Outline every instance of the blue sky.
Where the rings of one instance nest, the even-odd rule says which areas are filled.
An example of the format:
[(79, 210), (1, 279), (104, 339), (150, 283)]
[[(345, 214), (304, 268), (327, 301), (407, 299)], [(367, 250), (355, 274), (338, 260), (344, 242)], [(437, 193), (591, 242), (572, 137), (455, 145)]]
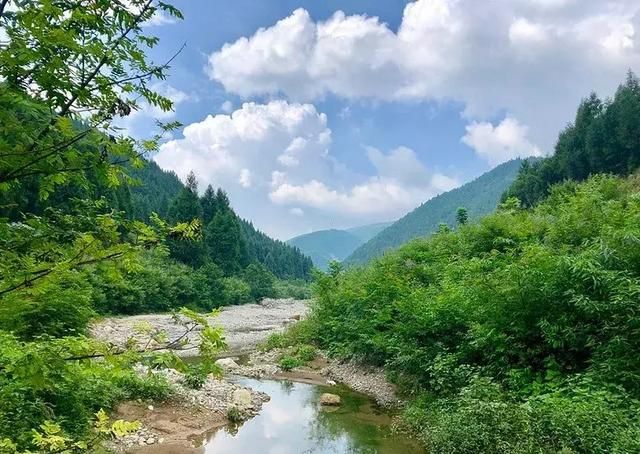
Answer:
[(592, 90), (609, 97), (628, 69), (636, 69), (640, 60), (640, 7), (635, 0), (498, 0), (492, 3), (469, 0), (302, 1), (178, 0), (174, 3), (184, 12), (184, 21), (158, 21), (147, 29), (162, 41), (150, 54), (158, 61), (165, 60), (185, 42), (187, 47), (174, 62), (169, 79), (156, 87), (175, 101), (175, 113), (162, 114), (146, 106), (123, 123), (132, 134), (142, 136), (149, 132), (154, 117), (179, 120), (186, 126), (164, 144), (155, 159), (164, 168), (176, 171), (181, 178), (193, 169), (203, 190), (207, 183), (226, 188), (238, 213), (272, 236), (283, 239), (314, 230), (347, 227), (398, 218), (437, 193), (456, 187), (512, 157), (549, 154), (560, 129), (571, 120), (578, 102)]

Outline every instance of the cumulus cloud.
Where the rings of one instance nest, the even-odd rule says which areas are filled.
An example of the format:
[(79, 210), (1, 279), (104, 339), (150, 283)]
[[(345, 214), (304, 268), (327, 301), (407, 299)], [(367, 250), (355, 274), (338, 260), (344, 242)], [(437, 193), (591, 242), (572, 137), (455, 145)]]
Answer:
[(479, 2), (471, 0), (417, 0), (406, 5), (399, 28), (395, 31), (377, 18), (363, 15), (347, 15), (339, 11), (325, 21), (314, 21), (306, 10), (299, 9), (271, 26), (227, 44), (209, 56), (208, 75), (230, 91), (245, 97), (264, 94), (283, 94), (294, 100), (311, 100), (332, 93), (345, 98), (372, 98), (386, 100), (429, 100), (452, 99), (465, 104), (465, 115), (476, 120), (504, 111), (531, 127), (533, 141), (549, 149), (558, 131), (571, 117), (579, 100), (593, 89), (606, 95), (611, 93), (629, 67), (638, 67), (640, 62), (638, 19), (640, 4), (633, 0), (505, 0), (491, 2)]
[(482, 157), (493, 165), (518, 157), (523, 157), (538, 156), (542, 155), (542, 151), (527, 139), (528, 128), (520, 123), (515, 119), (507, 117), (496, 126), (486, 122), (474, 122), (466, 127), (466, 134), (462, 139), (462, 141), (477, 152)]
[(160, 166), (174, 171), (183, 179), (192, 170), (196, 173), (202, 189), (208, 184), (224, 187), (229, 193), (234, 206), (242, 216), (249, 217), (268, 232), (279, 237), (287, 237), (286, 232), (299, 232), (304, 226), (291, 225), (295, 222), (323, 223), (328, 226), (333, 222), (344, 221), (344, 225), (353, 224), (355, 217), (360, 221), (389, 220), (401, 215), (436, 194), (459, 185), (458, 181), (440, 173), (430, 171), (418, 158), (414, 151), (403, 146), (386, 153), (370, 147), (365, 151), (375, 171), (372, 175), (364, 175), (351, 171), (331, 154), (331, 131), (327, 125), (327, 117), (312, 105), (276, 100), (266, 104), (246, 103), (230, 114), (210, 115), (203, 120), (184, 127), (182, 138), (171, 140), (163, 144), (154, 159)]
[(400, 147), (387, 154), (373, 148), (368, 148), (368, 158), (377, 170), (376, 175), (370, 177), (361, 183), (342, 189), (333, 188), (322, 182), (315, 179), (301, 184), (293, 184), (287, 181), (286, 176), (279, 173), (273, 176), (270, 199), (277, 204), (300, 204), (328, 211), (333, 211), (350, 215), (358, 215), (395, 217), (403, 213), (439, 193), (453, 188), (459, 185), (459, 181), (441, 174), (429, 172), (418, 159), (414, 151), (405, 147)]

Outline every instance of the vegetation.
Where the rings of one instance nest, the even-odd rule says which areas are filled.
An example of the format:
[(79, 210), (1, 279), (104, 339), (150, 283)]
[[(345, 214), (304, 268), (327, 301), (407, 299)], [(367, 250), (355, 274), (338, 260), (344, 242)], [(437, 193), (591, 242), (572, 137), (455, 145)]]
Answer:
[[(306, 338), (337, 357), (354, 357), (383, 367), (410, 400), (400, 427), (415, 434), (432, 453), (640, 453), (640, 375), (638, 306), (640, 290), (640, 173), (629, 174), (640, 162), (637, 131), (640, 126), (640, 91), (637, 79), (631, 73), (611, 101), (601, 102), (593, 95), (579, 106), (576, 122), (561, 133), (554, 156), (535, 162), (525, 162), (497, 211), (470, 224), (466, 208), (450, 209), (458, 225), (441, 224), (434, 236), (415, 240), (365, 267), (346, 270), (336, 262), (314, 283), (316, 300), (312, 313), (301, 329)], [(297, 340), (292, 334), (269, 340), (274, 345), (289, 345)]]
[(637, 399), (640, 392), (638, 345), (637, 295), (640, 290), (640, 242), (640, 176), (625, 179), (599, 175), (580, 185), (571, 182), (552, 188), (549, 198), (532, 210), (521, 209), (510, 199), (499, 211), (472, 224), (461, 225), (454, 231), (442, 231), (428, 239), (416, 240), (365, 268), (345, 271), (336, 265), (316, 283), (317, 300), (310, 321), (315, 343), (337, 356), (361, 358), (384, 367), (406, 393), (417, 398), (407, 413), (407, 420), (432, 452), (583, 452), (638, 452), (640, 431)]
[(503, 193), (513, 182), (523, 161), (516, 159), (500, 165), (471, 182), (451, 191), (439, 195), (429, 200), (402, 218), (383, 230), (358, 248), (348, 257), (343, 261), (347, 265), (362, 265), (390, 250), (399, 246), (415, 238), (426, 236), (436, 232), (443, 223), (451, 227), (456, 225), (457, 208), (465, 206), (469, 220), (475, 220), (495, 210)]
[[(159, 13), (181, 19), (181, 13), (168, 3), (155, 0), (101, 1), (80, 2), (76, 0), (15, 2), (0, 0), (0, 28), (7, 36), (0, 45), (0, 295), (0, 453), (39, 452), (73, 453), (94, 451), (101, 440), (135, 430), (135, 424), (109, 420), (106, 411), (122, 399), (150, 398), (163, 399), (172, 393), (168, 383), (152, 375), (142, 376), (132, 368), (136, 363), (152, 368), (172, 367), (186, 373), (185, 379), (196, 388), (207, 374), (218, 372), (212, 360), (225, 345), (222, 331), (209, 325), (206, 317), (191, 309), (206, 311), (225, 304), (236, 304), (303, 286), (295, 282), (289, 288), (273, 277), (308, 279), (312, 263), (297, 250), (270, 239), (234, 214), (223, 191), (215, 192), (216, 213), (210, 219), (211, 190), (199, 198), (192, 178), (184, 186), (174, 174), (164, 172), (146, 159), (166, 133), (181, 126), (177, 123), (159, 123), (156, 135), (136, 141), (115, 127), (113, 121), (139, 108), (142, 102), (165, 112), (173, 107), (170, 100), (153, 91), (154, 83), (165, 78), (172, 59), (160, 64), (150, 61), (145, 52), (159, 43), (143, 24)], [(121, 347), (104, 344), (86, 337), (88, 324), (97, 313), (136, 313), (151, 311), (173, 311), (185, 334), (175, 339), (149, 326), (139, 326), (137, 336)], [(184, 335), (196, 331), (203, 361), (197, 368), (189, 368), (172, 352), (185, 347)]]
[(640, 119), (640, 80), (630, 71), (625, 82), (619, 86), (613, 99), (603, 101), (594, 93), (582, 101), (577, 111), (574, 122), (566, 127), (561, 133), (552, 156), (530, 164), (525, 162), (516, 180), (502, 198), (516, 197), (527, 207), (533, 206), (545, 198), (549, 193), (552, 185), (567, 179), (582, 181), (596, 173), (611, 173), (619, 175), (627, 175), (640, 166), (640, 137), (637, 130)]

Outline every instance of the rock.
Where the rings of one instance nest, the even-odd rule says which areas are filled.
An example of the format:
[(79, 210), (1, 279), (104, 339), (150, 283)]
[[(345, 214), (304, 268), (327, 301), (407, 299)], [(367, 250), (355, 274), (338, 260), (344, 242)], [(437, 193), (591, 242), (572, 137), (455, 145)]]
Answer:
[(239, 365), (231, 358), (222, 358), (215, 361), (216, 366), (217, 365), (221, 368), (226, 372), (238, 369)]
[(153, 411), (154, 409), (153, 405), (149, 405), (148, 408), (149, 411)]
[(326, 381), (327, 385), (331, 386), (335, 386), (336, 384), (337, 383), (333, 380), (329, 379)]
[(291, 318), (295, 320), (299, 320), (298, 321), (301, 319), (301, 315), (297, 314), (296, 314), (291, 317)]
[(155, 443), (155, 439), (153, 437), (149, 437), (146, 441), (147, 446), (148, 445), (151, 445)]
[(253, 408), (252, 397), (251, 393), (248, 389), (240, 388), (235, 390), (234, 391), (232, 397), (232, 404), (240, 410), (247, 410)]
[(341, 400), (340, 396), (334, 394), (328, 393), (323, 393), (320, 397), (319, 401), (321, 405), (330, 406), (337, 406), (341, 404)]

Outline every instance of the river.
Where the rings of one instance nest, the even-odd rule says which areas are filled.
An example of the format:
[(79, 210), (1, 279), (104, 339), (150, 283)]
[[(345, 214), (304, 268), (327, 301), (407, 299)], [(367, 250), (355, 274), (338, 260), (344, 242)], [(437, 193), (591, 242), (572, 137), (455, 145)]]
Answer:
[[(342, 386), (321, 386), (287, 381), (261, 380), (239, 377), (234, 379), (239, 384), (267, 393), (271, 399), (257, 416), (239, 425), (230, 425), (211, 434), (204, 442), (204, 453), (209, 454), (240, 454), (255, 452), (275, 454), (313, 454), (317, 453), (354, 454), (374, 453), (385, 454), (417, 454), (425, 451), (399, 435), (393, 434), (390, 427), (391, 416), (379, 408), (367, 397)], [(338, 407), (322, 407), (318, 402), (321, 393), (330, 392), (340, 396), (343, 403)]]

